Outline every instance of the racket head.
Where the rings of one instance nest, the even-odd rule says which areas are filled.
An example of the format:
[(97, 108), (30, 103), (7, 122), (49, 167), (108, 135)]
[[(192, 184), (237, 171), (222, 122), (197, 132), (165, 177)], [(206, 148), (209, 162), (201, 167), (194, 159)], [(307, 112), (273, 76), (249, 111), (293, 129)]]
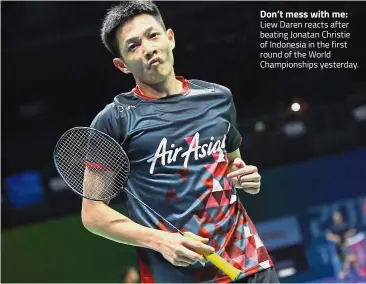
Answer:
[(98, 130), (88, 127), (75, 127), (66, 131), (59, 139), (54, 149), (53, 156), (55, 166), (58, 172), (65, 182), (75, 193), (84, 198), (96, 201), (108, 201), (117, 196), (126, 185), (130, 171), (130, 164), (127, 155), (121, 145), (114, 139), (110, 136)]

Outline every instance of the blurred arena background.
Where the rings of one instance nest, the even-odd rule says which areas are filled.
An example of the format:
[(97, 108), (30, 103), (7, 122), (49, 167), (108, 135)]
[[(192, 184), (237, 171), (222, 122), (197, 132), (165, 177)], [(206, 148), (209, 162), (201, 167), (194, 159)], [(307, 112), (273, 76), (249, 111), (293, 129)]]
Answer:
[[(246, 163), (257, 165), (262, 176), (262, 189), (259, 195), (242, 194), (241, 199), (252, 217), (272, 255), (282, 282), (340, 282), (336, 277), (339, 267), (332, 243), (326, 240), (325, 233), (331, 224), (333, 212), (340, 211), (348, 225), (358, 231), (347, 243), (350, 251), (356, 252), (360, 271), (366, 274), (366, 84), (365, 3), (358, 2), (158, 2), (166, 25), (175, 31), (177, 46), (175, 50), (176, 73), (187, 78), (196, 78), (225, 85), (232, 90), (238, 113), (239, 129), (243, 136), (242, 153)], [(88, 126), (96, 113), (118, 93), (132, 89), (134, 85), (132, 78), (125, 76), (114, 68), (111, 57), (100, 43), (99, 32), (103, 15), (112, 2), (1, 2), (2, 18), (2, 229), (1, 239), (2, 251), (2, 282), (122, 282), (125, 269), (136, 266), (134, 249), (95, 236), (85, 230), (80, 221), (80, 198), (73, 194), (61, 180), (53, 166), (52, 153), (56, 141), (64, 131), (74, 126)], [(332, 59), (358, 62), (361, 67), (357, 72), (342, 70), (323, 71), (293, 70), (282, 71), (259, 68), (259, 13), (261, 9), (269, 11), (311, 11), (324, 9), (349, 12), (351, 38), (348, 49), (335, 52)], [(357, 281), (361, 279), (351, 275), (344, 281)], [(123, 211), (116, 199), (113, 206)]]

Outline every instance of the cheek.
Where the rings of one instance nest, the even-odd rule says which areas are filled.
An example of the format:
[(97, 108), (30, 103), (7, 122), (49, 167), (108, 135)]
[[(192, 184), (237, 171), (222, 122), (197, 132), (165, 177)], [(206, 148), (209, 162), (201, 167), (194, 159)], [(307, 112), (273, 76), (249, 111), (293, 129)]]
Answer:
[(160, 48), (169, 58), (172, 57), (173, 52), (171, 46), (170, 42), (166, 42), (160, 46)]
[(129, 70), (135, 72), (139, 72), (141, 71), (143, 67), (142, 68), (142, 64), (140, 60), (131, 60), (128, 65), (129, 66)]
[(167, 50), (167, 51), (169, 58), (173, 59), (173, 50), (169, 47)]
[(174, 64), (174, 59), (172, 50), (169, 47), (166, 51), (166, 60), (168, 64), (166, 65), (170, 66)]

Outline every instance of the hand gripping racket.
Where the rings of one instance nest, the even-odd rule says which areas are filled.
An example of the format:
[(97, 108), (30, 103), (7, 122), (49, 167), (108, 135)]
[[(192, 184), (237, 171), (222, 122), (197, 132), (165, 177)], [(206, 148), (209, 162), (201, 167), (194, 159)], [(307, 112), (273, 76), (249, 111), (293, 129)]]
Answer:
[[(130, 171), (129, 160), (125, 152), (120, 144), (108, 135), (95, 129), (87, 127), (75, 127), (65, 132), (61, 137), (57, 143), (54, 150), (54, 163), (59, 173), (68, 186), (76, 193), (84, 198), (97, 201), (105, 201), (110, 200), (119, 194), (122, 189), (124, 190), (139, 202), (150, 210), (183, 236), (192, 239), (196, 238), (189, 234), (185, 234), (137, 197), (126, 188), (126, 185)], [(242, 272), (217, 254), (209, 254), (197, 251), (220, 270), (230, 277), (233, 281), (239, 278)]]

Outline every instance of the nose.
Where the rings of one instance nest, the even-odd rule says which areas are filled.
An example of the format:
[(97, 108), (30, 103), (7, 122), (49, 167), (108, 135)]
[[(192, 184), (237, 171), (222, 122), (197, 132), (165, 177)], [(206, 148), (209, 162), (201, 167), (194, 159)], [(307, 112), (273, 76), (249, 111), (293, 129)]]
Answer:
[(145, 40), (143, 44), (143, 55), (148, 59), (150, 59), (156, 52), (156, 48), (154, 44), (152, 42)]

